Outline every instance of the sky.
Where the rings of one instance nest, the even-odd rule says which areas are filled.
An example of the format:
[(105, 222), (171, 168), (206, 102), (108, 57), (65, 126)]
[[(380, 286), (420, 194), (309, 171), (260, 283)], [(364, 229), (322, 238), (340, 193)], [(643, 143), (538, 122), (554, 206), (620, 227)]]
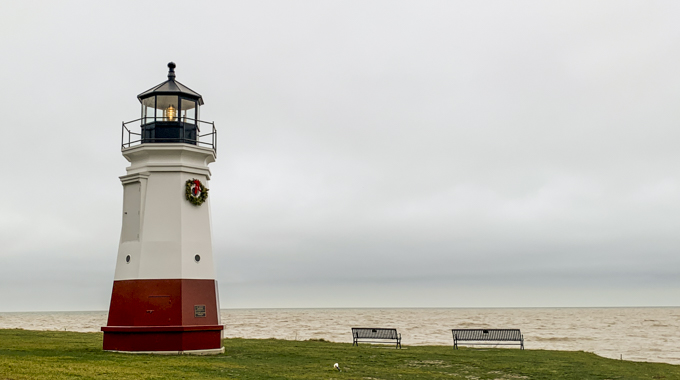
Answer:
[(0, 199), (0, 311), (108, 310), (121, 226), (122, 188), (119, 180), (128, 164), (120, 152), (121, 122), (140, 117), (138, 94), (166, 80), (168, 62), (175, 61), (177, 80), (204, 96), (201, 119), (215, 122), (219, 135), (217, 162), (211, 164), (210, 199), (216, 272), (222, 308), (379, 307), (559, 307), (680, 306), (680, 129), (680, 3), (672, 1), (307, 1), (115, 1), (3, 1), (0, 17), (0, 101), (2, 140), (0, 155), (3, 195)]

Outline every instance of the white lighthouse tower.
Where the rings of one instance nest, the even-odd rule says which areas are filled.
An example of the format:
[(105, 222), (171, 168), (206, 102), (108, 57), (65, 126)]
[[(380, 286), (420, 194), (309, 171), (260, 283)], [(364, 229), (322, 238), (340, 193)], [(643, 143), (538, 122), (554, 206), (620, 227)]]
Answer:
[(220, 320), (218, 291), (213, 262), (208, 184), (211, 174), (208, 165), (216, 160), (216, 131), (214, 124), (199, 121), (199, 109), (203, 104), (202, 96), (175, 80), (175, 64), (170, 62), (168, 80), (137, 96), (142, 106), (141, 118), (123, 125), (122, 155), (130, 162), (126, 175), (120, 177), (124, 191), (122, 227), (107, 326), (101, 328), (104, 333), (103, 350), (133, 352), (193, 353), (219, 353), (224, 351), (221, 341), (223, 327)]

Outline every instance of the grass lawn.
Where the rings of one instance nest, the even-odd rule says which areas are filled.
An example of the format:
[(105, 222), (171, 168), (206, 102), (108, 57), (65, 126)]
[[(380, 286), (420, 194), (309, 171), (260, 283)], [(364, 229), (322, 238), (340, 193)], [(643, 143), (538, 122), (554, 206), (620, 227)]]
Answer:
[[(455, 351), (449, 346), (405, 346), (401, 351), (392, 347), (363, 344), (357, 348), (348, 343), (334, 343), (322, 341), (288, 341), (282, 340), (224, 339), (225, 354), (213, 356), (177, 356), (121, 354), (102, 352), (102, 333), (47, 332), (18, 330), (0, 330), (0, 380), (37, 379), (308, 379), (581, 379), (680, 379), (680, 366), (667, 364), (631, 362), (602, 358), (590, 353), (537, 350), (501, 349), (460, 349)], [(343, 372), (335, 372), (332, 365), (338, 361)]]

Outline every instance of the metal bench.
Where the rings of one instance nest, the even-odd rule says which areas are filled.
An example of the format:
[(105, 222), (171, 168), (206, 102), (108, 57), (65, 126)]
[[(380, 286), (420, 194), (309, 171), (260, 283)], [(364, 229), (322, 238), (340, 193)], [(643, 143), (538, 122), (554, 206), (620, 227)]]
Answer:
[(353, 346), (358, 344), (359, 340), (366, 341), (371, 341), (379, 343), (387, 343), (392, 341), (396, 341), (396, 348), (401, 348), (401, 334), (398, 334), (396, 329), (380, 328), (352, 328), (353, 342)]
[[(522, 350), (524, 349), (524, 339), (519, 329), (452, 329), (453, 341), (453, 348), (458, 349), (458, 342), (474, 342), (473, 345), (519, 345)], [(478, 342), (495, 342), (493, 343), (476, 343)], [(516, 342), (514, 343), (507, 343), (509, 342)]]

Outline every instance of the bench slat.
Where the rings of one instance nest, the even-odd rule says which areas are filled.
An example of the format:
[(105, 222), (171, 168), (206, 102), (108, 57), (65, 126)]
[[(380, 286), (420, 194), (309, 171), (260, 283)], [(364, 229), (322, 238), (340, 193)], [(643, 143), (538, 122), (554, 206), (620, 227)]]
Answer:
[(353, 334), (355, 337), (367, 339), (397, 339), (397, 329), (369, 328), (352, 328)]
[(519, 341), (523, 338), (519, 329), (453, 329), (452, 332), (457, 338), (457, 340), (476, 341), (476, 340), (487, 341)]

